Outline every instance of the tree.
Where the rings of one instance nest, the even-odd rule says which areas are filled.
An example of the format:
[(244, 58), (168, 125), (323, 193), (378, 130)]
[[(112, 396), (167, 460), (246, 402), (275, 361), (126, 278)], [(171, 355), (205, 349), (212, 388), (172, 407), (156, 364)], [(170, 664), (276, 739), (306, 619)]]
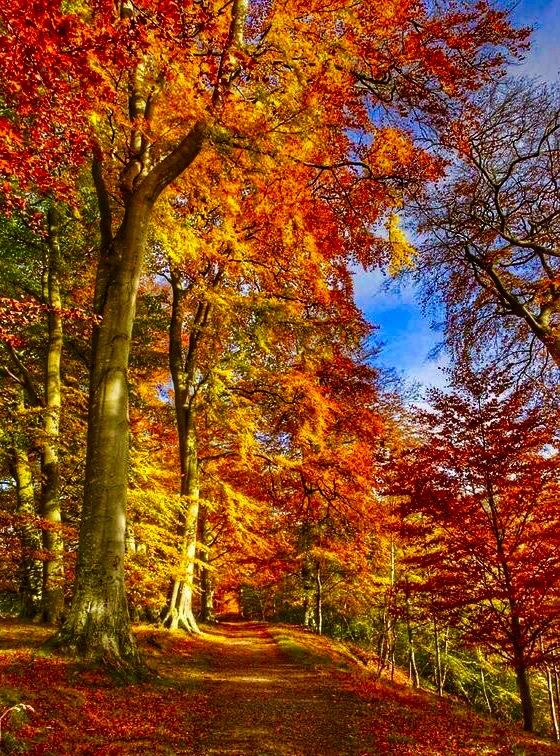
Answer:
[(418, 266), (418, 276), (428, 297), (442, 298), (446, 311), (446, 340), (459, 359), (484, 354), (491, 339), (503, 353), (501, 357), (521, 371), (550, 360), (560, 367), (560, 290), (558, 284), (560, 269), (558, 242), (560, 218), (560, 194), (558, 190), (560, 131), (560, 102), (558, 88), (528, 81), (510, 79), (492, 85), (466, 109), (460, 127), (450, 129), (443, 144), (453, 162), (449, 175), (417, 209), (416, 214), (424, 234)]
[[(198, 629), (193, 613), (192, 600), (195, 560), (198, 529), (198, 521), (200, 490), (199, 473), (199, 459), (196, 424), (196, 412), (197, 396), (204, 381), (197, 375), (199, 356), (197, 352), (211, 313), (211, 302), (204, 299), (198, 302), (190, 328), (187, 349), (183, 347), (184, 331), (187, 319), (186, 304), (187, 290), (179, 270), (171, 268), (172, 310), (169, 334), (169, 356), (174, 395), (175, 413), (177, 426), (181, 482), (180, 492), (184, 500), (185, 512), (180, 534), (182, 539), (180, 571), (174, 579), (168, 611), (164, 620), (173, 630), (180, 626), (197, 633)], [(218, 269), (213, 278), (213, 285), (218, 286), (221, 273)]]
[[(321, 192), (331, 196), (334, 210), (359, 259), (371, 262), (379, 255), (379, 243), (372, 231), (375, 221), (399, 205), (408, 184), (434, 174), (433, 162), (412, 145), (412, 133), (379, 124), (371, 115), (378, 106), (389, 112), (425, 113), (427, 121), (442, 122), (451, 99), (477, 86), (483, 76), (501, 65), (503, 56), (489, 52), (488, 45), (517, 47), (516, 37), (503, 14), (480, 2), (434, 13), (419, 3), (396, 3), (394, 13), (365, 4), (326, 10), (323, 2), (306, 5), (304, 15), (299, 0), (269, 5), (237, 0), (228, 5), (196, 3), (185, 8), (167, 0), (122, 1), (116, 4), (107, 0), (58, 6), (45, 1), (34, 4), (32, 20), (27, 6), (20, 0), (2, 9), (0, 43), (2, 63), (3, 130), (7, 135), (0, 167), (11, 190), (35, 184), (44, 192), (72, 194), (71, 172), (58, 169), (60, 165), (73, 168), (91, 161), (100, 219), (100, 241), (94, 303), (99, 320), (93, 339), (84, 501), (74, 599), (59, 639), (69, 649), (88, 657), (136, 665), (139, 659), (129, 625), (123, 578), (128, 461), (127, 372), (137, 293), (149, 227), (158, 197), (204, 152), (229, 154), (234, 162), (243, 151), (253, 161), (260, 155), (290, 171), (303, 186), (317, 178)], [(359, 146), (350, 131), (364, 136)]]
[(515, 671), (526, 730), (533, 729), (533, 708), (527, 672), (540, 661), (539, 639), (559, 631), (558, 598), (560, 579), (556, 505), (560, 483), (558, 451), (558, 408), (552, 403), (539, 403), (529, 385), (515, 386), (508, 377), (494, 377), (489, 369), (476, 375), (464, 369), (456, 372), (450, 392), (430, 391), (430, 409), (421, 413), (423, 440), (413, 454), (405, 473), (410, 478), (410, 502), (404, 508), (410, 533), (415, 533), (415, 555), (409, 558), (414, 565), (429, 568), (431, 575), (419, 588), (430, 593), (436, 611), (445, 612), (470, 640), (504, 657)]
[[(29, 453), (40, 458), (40, 473), (33, 475), (32, 487), (40, 488), (35, 515), (42, 530), (43, 579), (38, 612), (46, 622), (58, 623), (63, 612), (65, 582), (63, 556), (60, 456), (61, 434), (70, 445), (76, 437), (70, 431), (73, 420), (62, 415), (63, 372), (71, 369), (77, 382), (82, 372), (74, 346), (87, 329), (88, 316), (73, 297), (73, 284), (69, 271), (77, 240), (82, 243), (82, 227), (63, 206), (57, 207), (47, 201), (29, 197), (27, 206), (13, 211), (9, 218), (3, 218), (0, 234), (2, 257), (0, 273), (5, 298), (2, 302), (4, 328), (0, 338), (1, 367), (7, 393), (15, 391), (21, 396), (20, 418), (28, 418), (19, 435), (26, 438)], [(64, 341), (62, 328), (67, 328), (70, 334), (65, 366), (62, 359)], [(83, 269), (82, 264), (73, 259), (73, 275)], [(64, 482), (69, 483), (68, 476), (63, 475)], [(14, 415), (12, 423), (18, 422)]]

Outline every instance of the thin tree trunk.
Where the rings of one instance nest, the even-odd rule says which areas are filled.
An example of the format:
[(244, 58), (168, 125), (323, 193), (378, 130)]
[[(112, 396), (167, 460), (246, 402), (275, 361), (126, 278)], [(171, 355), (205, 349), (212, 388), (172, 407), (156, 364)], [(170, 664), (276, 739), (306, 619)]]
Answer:
[(554, 659), (553, 671), (555, 699), (556, 703), (556, 710), (560, 712), (560, 678), (557, 667), (556, 662), (556, 656), (555, 654)]
[(317, 562), (316, 571), (316, 588), (315, 615), (316, 631), (320, 636), (322, 633), (323, 621), (322, 602), (322, 588), (320, 564)]
[(378, 662), (377, 677), (380, 678), (386, 666), (388, 655), (388, 597), (386, 592), (384, 600), (381, 628), (381, 633), (377, 644)]
[(190, 448), (189, 453), (192, 463), (184, 479), (181, 492), (185, 505), (184, 522), (181, 537), (182, 541), (181, 562), (178, 575), (175, 577), (170, 601), (164, 623), (172, 630), (180, 627), (190, 632), (200, 632), (194, 615), (192, 602), (193, 596), (194, 570), (196, 554), (196, 542), (199, 500), (198, 463), (194, 432), (189, 432), (187, 442)]
[(550, 666), (547, 664), (545, 667), (545, 671), (547, 683), (547, 690), (548, 694), (550, 715), (554, 739), (558, 742), (560, 739), (560, 731), (557, 711), (556, 706), (553, 676)]
[(214, 621), (213, 590), (213, 584), (211, 572), (209, 567), (210, 561), (210, 532), (208, 520), (208, 509), (202, 502), (199, 507), (199, 542), (201, 546), (199, 556), (199, 561), (201, 562), (200, 573), (200, 618), (202, 622), (208, 623)]
[(533, 731), (533, 705), (529, 682), (526, 667), (521, 664), (515, 668), (517, 685), (520, 698), (523, 720), (523, 726), (524, 730), (531, 732)]
[(486, 682), (483, 665), (483, 656), (479, 648), (477, 654), (480, 661), (480, 673), (482, 689), (484, 697), (489, 713), (492, 714), (492, 708), (490, 700), (487, 689)]
[(486, 684), (485, 679), (484, 671), (482, 667), (480, 667), (480, 671), (481, 681), (483, 693), (488, 710), (491, 715), (492, 713), (492, 709), (489, 697), (488, 696)]
[(513, 663), (520, 700), (523, 719), (523, 728), (532, 733), (534, 712), (525, 656), (525, 648), (517, 598), (514, 589), (511, 577), (509, 564), (504, 550), (502, 530), (500, 525), (494, 487), (489, 473), (486, 473), (486, 486), (496, 546), (497, 555), (503, 572), (505, 588), (507, 592), (510, 614), (511, 640), (513, 655)]
[(170, 601), (163, 622), (171, 629), (182, 628), (191, 632), (199, 632), (193, 609), (193, 594), (198, 525), (199, 501), (199, 466), (195, 419), (197, 392), (195, 375), (200, 341), (208, 324), (211, 308), (207, 301), (200, 302), (195, 313), (186, 355), (183, 354), (183, 334), (186, 317), (185, 289), (181, 288), (180, 276), (172, 270), (171, 278), (173, 298), (169, 338), (169, 360), (174, 390), (176, 422), (178, 431), (181, 480), (181, 497), (185, 504), (184, 520), (181, 529), (181, 561), (178, 574), (175, 578)]
[(517, 603), (512, 599), (510, 593), (511, 619), (511, 633), (514, 661), (514, 667), (520, 700), (523, 719), (523, 726), (524, 730), (531, 732), (533, 731), (534, 710), (528, 675), (527, 665), (525, 659), (524, 648), (521, 624), (517, 611)]
[(446, 625), (445, 630), (444, 642), (443, 649), (443, 657), (444, 661), (442, 664), (442, 685), (441, 683), (442, 691), (444, 689), (448, 671), (448, 659), (449, 637), (449, 625)]
[[(303, 626), (311, 630), (316, 630), (315, 617), (315, 606), (316, 588), (314, 578), (314, 570), (310, 555), (310, 551), (312, 544), (312, 536), (310, 522), (304, 521), (299, 530), (298, 546), (298, 550), (301, 555), (301, 572), (300, 572), (303, 596)], [(306, 492), (306, 497), (308, 501), (310, 494)]]
[(396, 553), (394, 540), (391, 536), (390, 553), (390, 597), (388, 619), (389, 617), (388, 638), (388, 649), (391, 668), (391, 681), (394, 682), (395, 662), (395, 646), (396, 644), (395, 629), (396, 616), (394, 611), (395, 607), (395, 594), (396, 572)]
[(434, 615), (433, 621), (435, 656), (435, 665), (434, 670), (437, 690), (440, 697), (443, 696), (443, 682), (441, 658), (441, 654), (439, 632), (437, 621)]
[(41, 515), (48, 525), (43, 531), (43, 545), (47, 555), (43, 565), (43, 618), (46, 622), (57, 623), (61, 620), (64, 610), (64, 573), (63, 554), (64, 548), (61, 530), (61, 513), (59, 493), (59, 456), (58, 451), (61, 402), (61, 363), (63, 343), (62, 309), (59, 280), (60, 244), (60, 214), (56, 208), (51, 207), (48, 213), (48, 257), (44, 296), (44, 300), (48, 306), (48, 346), (45, 379), (45, 402), (44, 429), (45, 437), (42, 453), (42, 482)]
[(405, 589), (405, 602), (406, 622), (409, 652), (409, 677), (414, 688), (420, 688), (420, 683), (419, 675), (415, 655), (415, 647), (414, 638), (410, 614), (410, 609), (409, 586), (407, 581)]
[(314, 631), (315, 629), (314, 595), (315, 591), (311, 569), (308, 564), (304, 564), (302, 571), (303, 597), (303, 626)]
[[(22, 548), (22, 554), (20, 588), (21, 605), (20, 610), (20, 617), (27, 619), (34, 619), (40, 611), (42, 593), (42, 562), (36, 558), (35, 554), (41, 550), (41, 533), (32, 521), (36, 514), (34, 491), (32, 473), (27, 450), (20, 439), (15, 439), (11, 452), (11, 471), (15, 481), (16, 489), (16, 513), (18, 520), (17, 526)], [(23, 408), (23, 397), (19, 408)]]

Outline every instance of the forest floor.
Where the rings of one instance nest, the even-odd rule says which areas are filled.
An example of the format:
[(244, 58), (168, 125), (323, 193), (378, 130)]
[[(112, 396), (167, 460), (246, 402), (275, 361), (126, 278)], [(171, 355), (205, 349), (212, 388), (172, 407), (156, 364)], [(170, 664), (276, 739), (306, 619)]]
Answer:
[(428, 692), (411, 690), (402, 674), (393, 681), (375, 681), (342, 645), (290, 627), (248, 623), (221, 623), (194, 637), (143, 626), (136, 631), (152, 675), (144, 683), (126, 683), (104, 671), (60, 658), (41, 648), (50, 631), (46, 628), (3, 619), (0, 623), (0, 715), (7, 707), (23, 702), (34, 710), (4, 718), (0, 751), (8, 753), (54, 754), (166, 754), (260, 756), (333, 756), (377, 754), (416, 754), (430, 756), (453, 756), (457, 754), (560, 754), (560, 748), (549, 742), (527, 737), (521, 731), (479, 716), (450, 698), (440, 699)]

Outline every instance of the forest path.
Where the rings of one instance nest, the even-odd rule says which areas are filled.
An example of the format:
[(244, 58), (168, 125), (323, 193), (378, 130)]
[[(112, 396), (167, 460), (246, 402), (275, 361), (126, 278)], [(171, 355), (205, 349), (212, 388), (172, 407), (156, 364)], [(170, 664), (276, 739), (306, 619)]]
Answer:
[[(195, 750), (190, 752), (206, 756), (221, 754), (252, 756), (284, 756), (375, 753), (376, 749), (368, 749), (357, 727), (371, 711), (371, 705), (348, 690), (341, 689), (332, 660), (310, 656), (299, 647), (277, 639), (275, 630), (258, 623), (239, 622), (235, 623), (221, 623), (204, 635), (204, 644), (194, 656), (186, 661), (184, 672), (208, 698), (208, 716), (199, 721)], [(174, 674), (178, 678), (182, 672), (175, 665)]]
[(53, 628), (0, 617), (0, 713), (20, 702), (31, 708), (24, 717), (5, 717), (0, 752), (48, 756), (176, 756), (214, 756), (218, 754), (233, 756), (478, 756), (482, 754), (539, 756), (560, 754), (560, 745), (523, 734), (521, 730), (478, 715), (452, 698), (439, 698), (427, 691), (412, 691), (403, 672), (396, 669), (394, 684), (385, 679), (377, 680), (355, 660), (346, 646), (291, 626), (256, 623), (221, 623), (197, 635), (171, 632), (149, 625), (138, 626), (135, 632), (152, 675), (136, 682), (104, 669), (53, 654), (42, 645), (52, 634)]

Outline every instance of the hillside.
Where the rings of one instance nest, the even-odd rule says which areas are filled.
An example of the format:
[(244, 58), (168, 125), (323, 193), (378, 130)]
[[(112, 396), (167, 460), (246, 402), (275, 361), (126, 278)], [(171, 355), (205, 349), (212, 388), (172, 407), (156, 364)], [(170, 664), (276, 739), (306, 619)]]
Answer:
[(411, 690), (405, 682), (376, 681), (344, 646), (287, 626), (271, 626), (258, 623), (223, 623), (196, 637), (141, 626), (136, 632), (152, 674), (143, 682), (130, 683), (48, 653), (41, 646), (50, 633), (46, 628), (3, 620), (0, 635), (0, 702), (2, 710), (21, 702), (34, 708), (22, 718), (17, 712), (3, 720), (3, 752), (38, 754), (222, 754), (283, 756), (341, 754), (417, 754), (444, 756), (451, 754), (547, 754), (560, 753), (554, 744), (528, 737), (520, 731), (479, 716), (454, 701)]

